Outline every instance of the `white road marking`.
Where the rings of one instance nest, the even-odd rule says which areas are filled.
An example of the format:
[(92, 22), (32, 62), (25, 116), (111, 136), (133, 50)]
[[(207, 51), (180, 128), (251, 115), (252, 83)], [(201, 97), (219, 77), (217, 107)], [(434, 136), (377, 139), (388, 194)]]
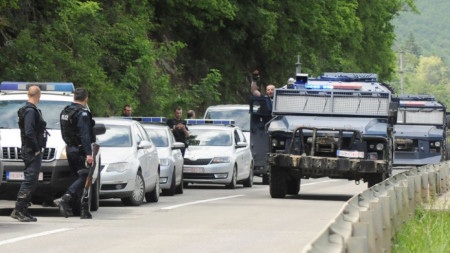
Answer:
[(234, 195), (232, 196), (224, 197), (209, 199), (202, 200), (198, 201), (190, 202), (182, 204), (175, 205), (162, 208), (160, 209), (165, 210), (169, 210), (181, 207), (198, 204), (201, 203), (210, 202), (220, 200), (233, 198), (245, 196), (243, 195)]
[(3, 245), (20, 241), (37, 237), (43, 236), (66, 231), (72, 230), (75, 228), (63, 228), (61, 229), (53, 230), (40, 233), (32, 234), (30, 235), (13, 238), (6, 240), (0, 241), (0, 246)]

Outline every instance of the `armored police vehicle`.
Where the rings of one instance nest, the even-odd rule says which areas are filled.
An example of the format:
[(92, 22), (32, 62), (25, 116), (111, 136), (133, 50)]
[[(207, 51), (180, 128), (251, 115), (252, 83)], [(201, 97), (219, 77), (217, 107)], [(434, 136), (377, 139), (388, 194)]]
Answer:
[[(64, 142), (61, 135), (59, 116), (64, 107), (72, 102), (73, 98), (74, 87), (72, 83), (40, 83), (18, 82), (2, 82), (0, 85), (0, 139), (1, 159), (3, 170), (1, 172), (0, 199), (15, 200), (21, 183), (24, 178), (24, 165), (21, 155), (21, 139), (17, 113), (18, 109), (24, 105), (28, 99), (27, 94), (28, 87), (35, 85), (39, 86), (41, 90), (41, 96), (40, 101), (37, 107), (42, 111), (44, 119), (47, 123), (48, 138), (46, 147), (43, 151), (42, 167), (39, 176), (39, 184), (32, 198), (32, 202), (36, 204), (53, 205), (53, 199), (60, 197), (75, 179), (75, 177), (69, 167)], [(97, 173), (94, 177), (91, 198), (91, 210), (94, 211), (98, 209), (99, 203), (99, 197), (98, 180)]]
[(384, 180), (391, 174), (392, 166), (392, 127), (396, 117), (395, 104), (391, 104), (392, 89), (386, 84), (377, 82), (377, 74), (333, 73), (326, 73), (318, 79), (311, 79), (275, 90), (272, 112), (274, 117), (266, 124), (266, 130), (269, 135), (270, 151), (267, 155), (267, 162), (270, 167), (270, 193), (273, 198), (284, 198), (286, 194), (299, 194), (301, 178), (316, 178), (325, 177), (369, 182), (369, 187)]
[(446, 117), (446, 107), (431, 95), (400, 95), (394, 100), (398, 101), (398, 110), (397, 121), (394, 127), (394, 137), (395, 135), (393, 165), (396, 167), (410, 167), (419, 166), (427, 164), (437, 163), (448, 159), (447, 154), (447, 129), (448, 123)]

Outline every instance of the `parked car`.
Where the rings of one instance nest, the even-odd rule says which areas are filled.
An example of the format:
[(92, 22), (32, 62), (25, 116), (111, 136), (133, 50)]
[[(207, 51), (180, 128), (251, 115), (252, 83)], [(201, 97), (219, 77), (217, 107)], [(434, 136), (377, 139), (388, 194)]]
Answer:
[[(219, 120), (187, 120), (190, 134), (184, 160), (183, 172), (184, 182), (199, 183), (205, 183), (224, 184), (231, 189), (235, 189), (237, 182), (242, 182), (245, 187), (252, 187), (253, 183), (253, 161), (250, 146), (240, 128), (234, 125), (234, 121)], [(220, 125), (211, 125), (214, 121)]]
[(102, 162), (102, 166), (100, 184), (100, 198), (120, 198), (125, 205), (138, 206), (142, 203), (145, 196), (146, 202), (158, 202), (160, 193), (159, 177), (160, 171), (159, 160), (156, 148), (140, 123), (138, 121), (116, 118), (95, 118), (96, 123), (103, 123), (106, 128), (106, 133), (98, 137), (98, 142), (101, 146)]
[(144, 129), (146, 130), (152, 141), (157, 148), (160, 164), (160, 186), (164, 195), (172, 196), (176, 193), (180, 194), (183, 193), (183, 175), (182, 171), (183, 167), (183, 157), (180, 149), (185, 147), (184, 143), (176, 142), (172, 133), (166, 125), (158, 124), (143, 124)]

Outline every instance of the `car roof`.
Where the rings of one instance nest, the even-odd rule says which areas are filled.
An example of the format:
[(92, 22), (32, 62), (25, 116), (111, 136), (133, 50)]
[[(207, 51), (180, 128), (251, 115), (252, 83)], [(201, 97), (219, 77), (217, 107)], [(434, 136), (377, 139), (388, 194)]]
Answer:
[(118, 118), (112, 117), (95, 117), (94, 120), (98, 123), (108, 124), (111, 125), (130, 126), (133, 124), (139, 123), (139, 122), (132, 120), (128, 119), (124, 119), (117, 117)]
[(213, 110), (220, 110), (237, 109), (242, 109), (249, 110), (249, 104), (227, 104), (223, 105), (217, 105), (209, 106), (206, 111)]
[(194, 129), (202, 129), (223, 130), (232, 130), (239, 127), (235, 126), (223, 125), (221, 125), (205, 124), (207, 125), (188, 125), (188, 128), (189, 130)]
[(143, 125), (141, 122), (141, 124), (144, 128), (153, 129), (168, 129), (168, 126), (163, 124), (148, 124), (144, 123)]
[[(72, 102), (73, 100), (73, 93), (61, 92), (43, 92), (42, 90), (40, 100), (45, 101), (61, 101)], [(25, 92), (10, 92), (6, 93), (0, 93), (0, 100), (8, 101), (15, 100), (28, 100), (27, 93)]]

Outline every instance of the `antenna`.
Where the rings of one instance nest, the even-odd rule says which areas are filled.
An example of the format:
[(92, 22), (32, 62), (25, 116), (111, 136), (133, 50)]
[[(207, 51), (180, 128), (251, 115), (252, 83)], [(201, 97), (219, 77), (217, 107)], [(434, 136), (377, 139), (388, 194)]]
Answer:
[(301, 68), (300, 55), (297, 55), (296, 71), (296, 74), (301, 73)]

